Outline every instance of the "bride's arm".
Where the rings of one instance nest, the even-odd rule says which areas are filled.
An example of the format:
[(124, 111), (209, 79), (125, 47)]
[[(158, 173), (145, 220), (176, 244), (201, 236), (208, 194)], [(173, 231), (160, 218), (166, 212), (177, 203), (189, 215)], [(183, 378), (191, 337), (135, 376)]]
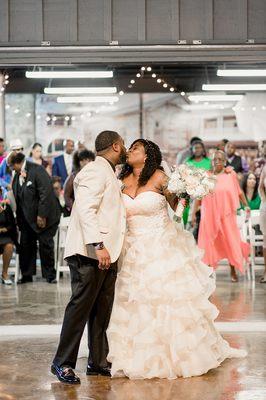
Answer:
[(160, 191), (162, 195), (164, 195), (168, 203), (173, 210), (173, 211), (177, 211), (176, 210), (179, 200), (177, 196), (169, 191), (168, 188), (169, 177), (162, 171), (158, 171), (157, 174), (158, 178), (158, 182), (156, 186), (157, 186)]

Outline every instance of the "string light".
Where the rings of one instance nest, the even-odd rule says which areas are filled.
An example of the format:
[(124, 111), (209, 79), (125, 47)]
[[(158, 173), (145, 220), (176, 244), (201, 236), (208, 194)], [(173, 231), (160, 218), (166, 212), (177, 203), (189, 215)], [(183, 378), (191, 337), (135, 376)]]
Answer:
[(3, 94), (5, 90), (7, 85), (9, 84), (9, 74), (5, 73), (4, 75), (4, 79), (0, 88), (0, 95), (2, 95)]
[(137, 72), (136, 77), (140, 78), (142, 76), (140, 75), (142, 74), (138, 73)]
[(134, 84), (135, 82), (135, 80), (133, 79), (129, 81), (131, 82), (129, 83)]
[(154, 73), (152, 74), (152, 78), (156, 78), (157, 75)]
[(149, 72), (153, 69), (150, 67), (151, 66), (147, 67), (147, 71)]
[(121, 96), (124, 95), (124, 91), (122, 90), (120, 91), (119, 92), (120, 97)]

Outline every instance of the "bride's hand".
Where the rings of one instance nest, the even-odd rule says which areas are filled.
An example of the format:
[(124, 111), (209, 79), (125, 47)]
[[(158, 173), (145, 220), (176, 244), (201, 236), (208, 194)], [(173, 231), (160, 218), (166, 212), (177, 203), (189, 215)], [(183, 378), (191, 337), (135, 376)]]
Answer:
[(97, 258), (99, 262), (99, 266), (98, 264), (99, 269), (106, 270), (104, 269), (109, 269), (109, 268), (111, 264), (111, 260), (110, 255), (107, 249), (105, 248), (101, 249), (103, 250), (95, 250)]

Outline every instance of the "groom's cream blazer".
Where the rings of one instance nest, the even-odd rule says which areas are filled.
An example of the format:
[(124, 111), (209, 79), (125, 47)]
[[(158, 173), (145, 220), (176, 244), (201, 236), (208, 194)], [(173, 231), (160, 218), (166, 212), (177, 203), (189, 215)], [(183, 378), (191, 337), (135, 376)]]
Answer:
[(78, 173), (74, 181), (75, 201), (72, 210), (66, 240), (64, 258), (77, 254), (93, 258), (96, 258), (95, 252), (93, 246), (86, 246), (97, 242), (103, 242), (110, 255), (112, 264), (118, 259), (122, 249), (126, 227), (126, 215), (119, 183), (109, 162), (102, 157), (96, 157), (95, 161), (88, 164)]

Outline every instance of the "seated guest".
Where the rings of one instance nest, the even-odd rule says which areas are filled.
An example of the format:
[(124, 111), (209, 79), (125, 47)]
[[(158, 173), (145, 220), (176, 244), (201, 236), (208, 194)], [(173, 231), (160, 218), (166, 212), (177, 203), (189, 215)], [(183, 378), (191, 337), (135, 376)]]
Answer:
[(13, 252), (14, 244), (17, 245), (17, 234), (16, 225), (12, 209), (11, 208), (7, 199), (3, 199), (2, 194), (2, 188), (0, 188), (0, 254), (2, 254), (3, 260), (3, 266), (1, 280), (3, 284), (11, 286), (12, 282), (8, 275), (8, 270), (12, 256)]
[(260, 177), (259, 188), (259, 194), (261, 198), (260, 215), (260, 228), (263, 234), (263, 246), (264, 266), (264, 273), (260, 280), (261, 283), (266, 283), (266, 164), (263, 169)]
[[(232, 170), (231, 173), (226, 173), (225, 169), (226, 161), (226, 157), (224, 152), (218, 150), (214, 153), (213, 166), (213, 172), (217, 179), (215, 189), (213, 193), (203, 198), (201, 202), (201, 216), (198, 245), (204, 252), (203, 262), (216, 269), (219, 261), (226, 258), (229, 262), (231, 269), (231, 279), (233, 283), (238, 281), (236, 269), (243, 273), (243, 259), (247, 259), (250, 252), (249, 244), (241, 241), (240, 232), (237, 226), (237, 211), (240, 200), (248, 209), (248, 205), (239, 184), (236, 173)], [(200, 201), (196, 199), (193, 211), (194, 215), (199, 206)]]
[(85, 149), (85, 150), (78, 151), (74, 153), (73, 160), (73, 169), (74, 169), (72, 173), (66, 180), (64, 186), (64, 194), (65, 204), (70, 214), (74, 201), (74, 189), (73, 184), (75, 177), (80, 170), (91, 161), (94, 161), (95, 157), (94, 153), (91, 151)]
[(72, 171), (72, 154), (74, 150), (74, 141), (70, 139), (68, 139), (64, 141), (64, 153), (61, 155), (54, 158), (52, 169), (52, 176), (60, 176), (62, 181), (62, 185), (64, 185), (65, 181)]
[(69, 215), (70, 214), (65, 205), (64, 197), (61, 182), (61, 178), (55, 176), (51, 178), (55, 196), (56, 196), (58, 207), (60, 211), (60, 214), (64, 216), (62, 217), (68, 217)]
[(240, 174), (247, 173), (249, 169), (249, 167), (244, 158), (243, 158), (236, 154), (236, 147), (234, 143), (230, 142), (228, 142), (225, 147), (225, 151), (227, 158), (227, 166), (231, 166), (237, 174)]
[(254, 169), (252, 169), (257, 178), (260, 178), (261, 174), (262, 171), (266, 163), (266, 141), (264, 141), (259, 149), (259, 157), (255, 159), (254, 158), (253, 168)]
[(36, 260), (37, 240), (39, 244), (39, 250), (43, 277), (50, 283), (56, 283), (55, 277), (56, 273), (54, 266), (54, 242), (53, 238), (57, 230), (60, 218), (60, 213), (49, 175), (42, 166), (27, 161), (23, 153), (13, 154), (10, 160), (10, 166), (15, 172), (12, 183), (12, 187), (17, 206), (17, 222), (21, 233), (20, 242), (20, 246), (19, 261), (22, 274), (22, 279), (17, 283), (25, 283), (33, 281), (32, 277), (36, 274)]
[[(258, 210), (260, 207), (261, 201), (260, 197), (258, 193), (258, 184), (259, 184), (258, 180), (255, 175), (251, 172), (244, 176), (242, 183), (242, 189), (247, 201), (248, 205), (251, 210)], [(242, 207), (243, 209), (243, 204)]]

